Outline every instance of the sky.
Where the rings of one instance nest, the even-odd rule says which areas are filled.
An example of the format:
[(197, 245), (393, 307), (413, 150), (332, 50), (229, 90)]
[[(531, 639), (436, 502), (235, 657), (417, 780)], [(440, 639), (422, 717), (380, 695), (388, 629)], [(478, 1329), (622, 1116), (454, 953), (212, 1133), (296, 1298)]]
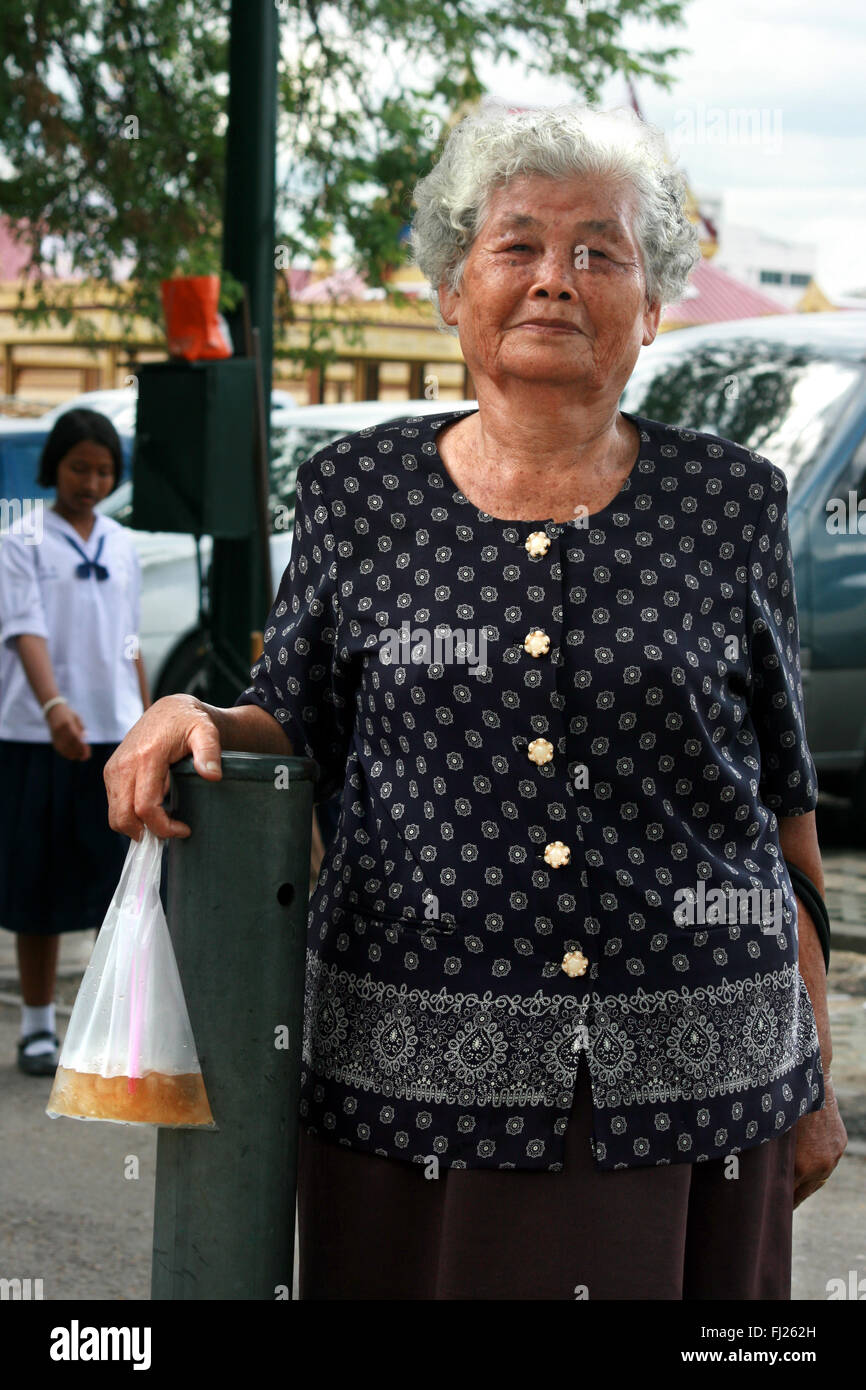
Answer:
[[(697, 196), (723, 196), (724, 220), (761, 229), (768, 235), (817, 245), (817, 282), (831, 297), (866, 289), (866, 5), (860, 0), (689, 0), (683, 5), (684, 24), (666, 28), (630, 19), (623, 40), (632, 48), (679, 46), (689, 50), (667, 67), (674, 80), (669, 92), (644, 79), (636, 84), (643, 117), (663, 129)], [(480, 66), (492, 98), (524, 105), (549, 105), (576, 99), (573, 89), (514, 65)], [(624, 79), (617, 75), (605, 86), (601, 105), (611, 107), (627, 104)], [(286, 152), (281, 150), (280, 173), (285, 176)], [(585, 0), (589, 6), (603, 5), (605, 0)]]
[[(724, 218), (790, 241), (817, 244), (817, 281), (830, 296), (866, 288), (866, 7), (861, 0), (692, 0), (684, 6), (684, 25), (664, 28), (631, 21), (624, 31), (626, 42), (637, 48), (678, 45), (689, 50), (667, 68), (675, 80), (668, 93), (645, 78), (636, 85), (644, 118), (663, 129), (696, 195), (724, 195)], [(484, 73), (493, 97), (542, 106), (575, 99), (571, 89), (519, 69), (499, 67)], [(625, 81), (617, 75), (604, 89), (602, 106), (626, 104)], [(736, 112), (761, 113), (750, 118)]]

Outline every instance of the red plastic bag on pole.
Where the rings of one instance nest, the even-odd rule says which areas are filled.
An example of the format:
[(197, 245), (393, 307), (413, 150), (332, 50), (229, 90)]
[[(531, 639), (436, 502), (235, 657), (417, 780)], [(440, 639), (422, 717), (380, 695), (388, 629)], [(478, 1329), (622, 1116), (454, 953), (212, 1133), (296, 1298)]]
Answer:
[(190, 361), (227, 358), (232, 355), (232, 348), (227, 339), (218, 311), (220, 279), (217, 275), (177, 277), (161, 282), (161, 287), (167, 339), (170, 355)]

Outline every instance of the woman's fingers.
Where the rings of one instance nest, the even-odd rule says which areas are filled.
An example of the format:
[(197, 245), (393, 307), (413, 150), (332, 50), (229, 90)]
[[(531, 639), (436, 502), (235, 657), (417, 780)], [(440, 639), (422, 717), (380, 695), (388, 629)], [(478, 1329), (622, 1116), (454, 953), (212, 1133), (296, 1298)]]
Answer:
[(847, 1134), (836, 1103), (835, 1092), (830, 1080), (825, 1083), (825, 1104), (823, 1108), (802, 1117), (797, 1123), (797, 1136), (794, 1177), (794, 1203), (795, 1207), (819, 1189), (829, 1179), (847, 1147)]
[(191, 828), (170, 816), (162, 805), (169, 789), (169, 768), (191, 753), (197, 773), (211, 780), (218, 780), (221, 775), (221, 751), (218, 733), (209, 715), (189, 696), (170, 696), (158, 701), (144, 713), (106, 763), (104, 777), (109, 804), (109, 822), (114, 829), (138, 841), (145, 826), (160, 838), (188, 837)]
[[(165, 762), (159, 756), (151, 759), (144, 758), (140, 761), (136, 775), (132, 811), (135, 821), (146, 826), (159, 838), (188, 837), (191, 832), (189, 826), (170, 817), (162, 805), (165, 784), (168, 780), (168, 770)], [(137, 833), (133, 838), (140, 838)]]
[(205, 716), (201, 722), (196, 722), (190, 730), (188, 738), (189, 751), (193, 757), (195, 769), (198, 774), (210, 780), (219, 780), (222, 774), (221, 765), (221, 747), (218, 732), (209, 717)]
[(90, 749), (69, 727), (65, 727), (55, 735), (53, 742), (58, 753), (69, 761), (85, 761), (90, 755)]
[(69, 725), (66, 726), (72, 751), (69, 756), (85, 762), (91, 755), (91, 750), (87, 742), (85, 726), (81, 718), (74, 710), (70, 710), (71, 719)]

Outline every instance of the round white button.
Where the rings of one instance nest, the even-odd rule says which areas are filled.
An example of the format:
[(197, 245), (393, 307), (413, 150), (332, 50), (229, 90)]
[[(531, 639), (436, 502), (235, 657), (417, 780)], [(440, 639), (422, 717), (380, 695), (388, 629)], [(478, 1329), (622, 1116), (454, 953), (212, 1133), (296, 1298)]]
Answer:
[(579, 950), (567, 952), (563, 959), (561, 967), (564, 972), (571, 978), (579, 977), (584, 975), (588, 967), (589, 963), (588, 958)]
[(529, 555), (533, 557), (538, 557), (546, 554), (550, 545), (550, 540), (545, 532), (538, 531), (530, 534), (525, 543), (525, 548)]
[(547, 845), (545, 849), (544, 856), (545, 861), (554, 868), (558, 868), (569, 863), (571, 855), (570, 848), (561, 841), (555, 841)]
[(534, 630), (526, 636), (524, 642), (524, 650), (533, 657), (539, 657), (548, 653), (550, 649), (550, 639), (548, 635), (538, 630)]
[(538, 765), (544, 765), (552, 760), (554, 752), (553, 744), (549, 740), (542, 738), (538, 738), (529, 743), (527, 751), (529, 759)]

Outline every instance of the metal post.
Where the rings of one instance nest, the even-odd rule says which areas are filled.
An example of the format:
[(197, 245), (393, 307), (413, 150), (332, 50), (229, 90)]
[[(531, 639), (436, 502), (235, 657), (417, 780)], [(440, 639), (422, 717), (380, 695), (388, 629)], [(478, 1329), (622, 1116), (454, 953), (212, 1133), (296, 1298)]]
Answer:
[(178, 1300), (242, 1300), (292, 1297), (297, 1140), (311, 816), (316, 764), (309, 759), (230, 752), (222, 755), (222, 781), (213, 784), (196, 775), (191, 757), (171, 768), (173, 813), (192, 828), (189, 839), (172, 839), (168, 845), (167, 917), (216, 1130), (160, 1130), (157, 1151), (152, 1298)]
[[(275, 235), (275, 190), (277, 71), (279, 20), (274, 0), (231, 0), (228, 120), (223, 238), (223, 267), (247, 288), (251, 326), (259, 331), (265, 442), (268, 451), (272, 374)], [(212, 634), (215, 647), (234, 680), (214, 671), (207, 698), (214, 704), (230, 704), (248, 682), (250, 633), (262, 626), (273, 596), (261, 563), (262, 541), (252, 536), (244, 539), (214, 539), (209, 589), (213, 614)], [(252, 458), (239, 460), (236, 487), (251, 490), (257, 486)], [(236, 353), (245, 351), (241, 311), (230, 317)]]

